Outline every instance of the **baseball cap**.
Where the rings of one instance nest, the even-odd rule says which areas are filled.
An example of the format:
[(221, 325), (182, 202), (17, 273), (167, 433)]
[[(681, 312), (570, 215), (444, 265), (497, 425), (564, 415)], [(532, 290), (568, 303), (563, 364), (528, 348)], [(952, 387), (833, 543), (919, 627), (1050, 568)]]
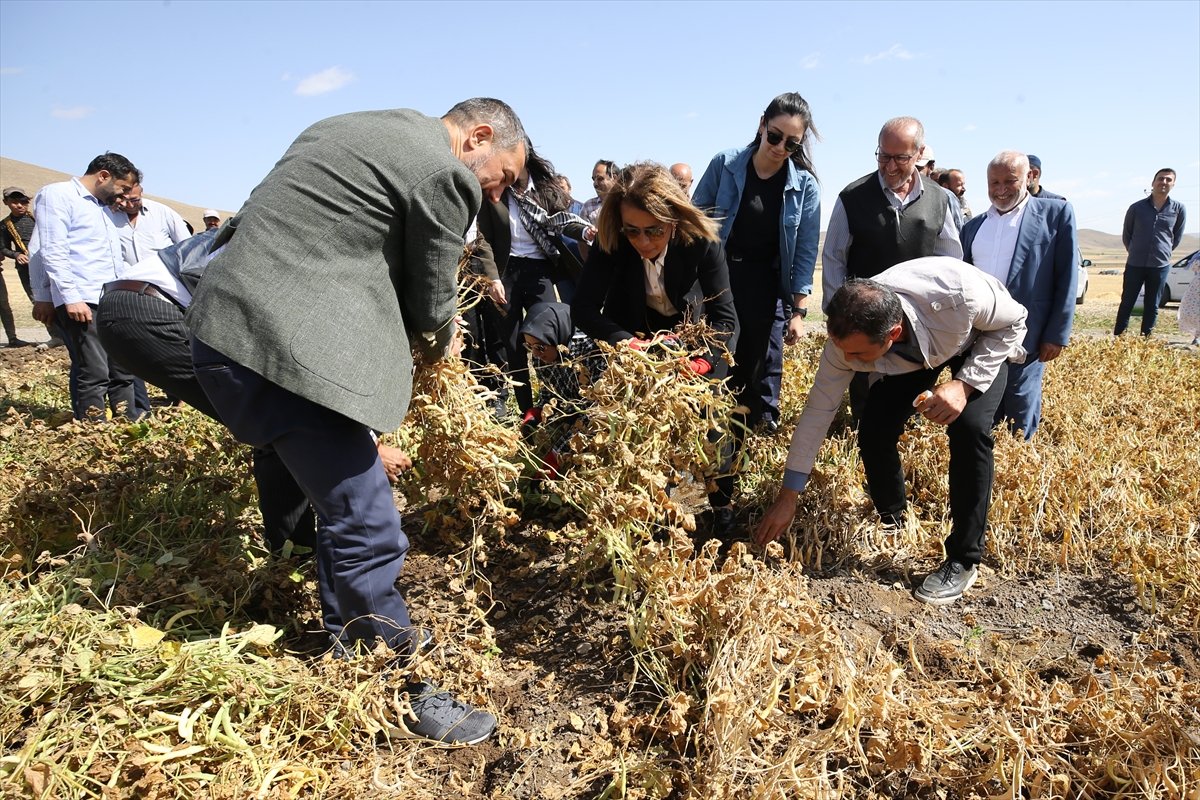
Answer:
[(925, 144), (921, 157), (916, 162), (918, 166), (923, 166), (932, 161), (936, 161), (933, 149), (930, 144)]
[(1035, 168), (1041, 171), (1042, 165), (1040, 160), (1041, 159), (1034, 155), (1028, 155), (1027, 157), (1031, 168)]
[(29, 195), (24, 190), (17, 187), (11, 186), (3, 189), (3, 199), (6, 199), (14, 195), (24, 197), (28, 199)]
[(211, 217), (220, 219), (220, 215), (218, 211), (214, 209), (206, 209), (203, 214), (203, 218), (207, 218)]

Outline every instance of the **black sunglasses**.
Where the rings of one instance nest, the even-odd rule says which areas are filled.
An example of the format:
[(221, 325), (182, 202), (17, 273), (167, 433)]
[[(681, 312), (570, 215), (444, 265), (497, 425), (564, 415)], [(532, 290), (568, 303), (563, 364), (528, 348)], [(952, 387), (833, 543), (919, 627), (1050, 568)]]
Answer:
[(771, 146), (779, 145), (782, 142), (787, 153), (794, 153), (802, 147), (802, 140), (785, 139), (783, 134), (767, 129), (766, 132), (766, 139)]

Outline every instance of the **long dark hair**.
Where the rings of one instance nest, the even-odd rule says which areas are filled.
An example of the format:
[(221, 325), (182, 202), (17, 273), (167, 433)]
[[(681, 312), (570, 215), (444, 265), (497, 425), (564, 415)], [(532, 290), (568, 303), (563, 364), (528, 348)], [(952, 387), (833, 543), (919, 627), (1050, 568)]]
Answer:
[[(807, 171), (816, 178), (816, 173), (812, 162), (811, 143), (814, 138), (820, 140), (820, 136), (814, 124), (808, 103), (798, 92), (786, 92), (774, 98), (763, 113), (763, 127), (773, 119), (780, 116), (798, 116), (803, 120), (806, 130), (801, 148), (789, 155), (796, 166)], [(758, 147), (763, 136), (760, 129), (750, 144), (754, 149)]]
[(527, 155), (526, 166), (533, 184), (530, 195), (536, 203), (551, 215), (569, 209), (571, 202), (570, 195), (562, 187), (556, 179), (556, 172), (552, 163), (534, 150), (531, 140), (527, 139), (525, 143)]

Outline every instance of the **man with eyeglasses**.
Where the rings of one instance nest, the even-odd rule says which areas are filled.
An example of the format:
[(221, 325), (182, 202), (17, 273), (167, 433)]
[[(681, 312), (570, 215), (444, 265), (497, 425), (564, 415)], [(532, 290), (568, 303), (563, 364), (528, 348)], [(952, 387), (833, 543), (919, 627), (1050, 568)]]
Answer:
[[(937, 184), (920, 174), (918, 164), (926, 150), (924, 130), (919, 120), (911, 117), (898, 117), (887, 121), (880, 131), (876, 151), (877, 171), (852, 182), (840, 194), (833, 209), (822, 254), (823, 306), (827, 306), (837, 289), (849, 278), (870, 278), (899, 263), (927, 256), (945, 256), (961, 259), (963, 254), (958, 229), (946, 195)], [(857, 375), (850, 388), (851, 412), (856, 423), (866, 402), (867, 385), (864, 377)]]
[[(617, 165), (613, 161), (603, 160), (598, 160), (594, 166), (591, 179), (596, 196), (584, 202), (579, 215), (591, 225), (595, 225), (606, 193), (614, 184), (618, 171)], [(583, 241), (579, 241), (579, 249), (582, 259), (586, 262), (589, 251), (589, 245)]]

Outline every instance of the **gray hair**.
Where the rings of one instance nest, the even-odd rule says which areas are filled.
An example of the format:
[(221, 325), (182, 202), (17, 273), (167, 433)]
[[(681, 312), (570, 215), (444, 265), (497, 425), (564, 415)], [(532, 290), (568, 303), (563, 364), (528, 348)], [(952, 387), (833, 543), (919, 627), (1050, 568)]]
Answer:
[(925, 144), (925, 133), (922, 123), (914, 117), (897, 117), (888, 120), (881, 128), (879, 138), (888, 133), (902, 135), (911, 129), (915, 129), (915, 137), (914, 148), (918, 153)]
[(474, 98), (457, 103), (442, 117), (464, 130), (478, 124), (488, 124), (493, 130), (492, 149), (498, 152), (509, 152), (524, 144), (527, 136), (519, 118), (509, 105), (499, 100), (491, 98)]
[(1028, 174), (1030, 167), (1029, 160), (1026, 155), (1016, 151), (1011, 150), (1007, 150), (999, 153), (989, 162), (988, 167), (989, 171), (994, 166), (1007, 168), (1016, 170), (1023, 175)]

